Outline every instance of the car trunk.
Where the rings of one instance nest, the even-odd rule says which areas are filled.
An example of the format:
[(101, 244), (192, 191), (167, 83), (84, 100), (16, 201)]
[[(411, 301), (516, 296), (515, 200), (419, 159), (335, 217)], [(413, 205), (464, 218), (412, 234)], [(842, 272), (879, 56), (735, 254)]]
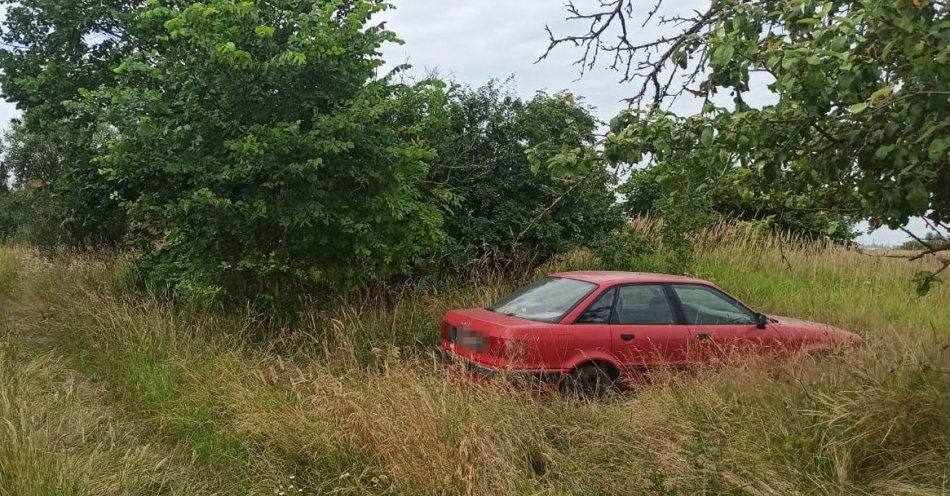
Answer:
[(453, 310), (447, 314), (441, 328), (442, 348), (454, 355), (486, 366), (499, 368), (527, 366), (533, 361), (535, 346), (527, 346), (532, 341), (537, 341), (544, 329), (552, 325), (503, 315), (484, 309)]

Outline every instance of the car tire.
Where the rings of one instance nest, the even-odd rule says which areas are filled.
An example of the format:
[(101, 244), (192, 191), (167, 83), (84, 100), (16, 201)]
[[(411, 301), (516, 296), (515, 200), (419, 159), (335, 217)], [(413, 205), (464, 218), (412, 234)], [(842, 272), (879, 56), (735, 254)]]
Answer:
[(616, 389), (617, 375), (603, 366), (596, 364), (587, 364), (575, 369), (561, 381), (561, 391), (568, 396), (579, 399), (589, 399), (600, 398)]

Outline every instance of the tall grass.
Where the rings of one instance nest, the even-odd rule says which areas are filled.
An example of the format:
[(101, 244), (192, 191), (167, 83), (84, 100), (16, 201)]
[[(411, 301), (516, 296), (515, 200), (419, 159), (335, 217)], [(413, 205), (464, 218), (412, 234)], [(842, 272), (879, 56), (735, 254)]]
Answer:
[[(533, 276), (553, 270), (606, 268), (588, 253), (572, 253), (532, 274), (505, 276), (490, 271), (464, 281), (448, 277), (313, 301), (295, 323), (261, 340), (248, 312), (183, 309), (157, 299), (126, 295), (121, 282), (122, 262), (75, 257), (42, 264), (23, 249), (0, 249), (0, 494), (557, 494), (676, 495), (699, 494), (946, 494), (950, 489), (950, 344), (950, 288), (939, 286), (923, 300), (915, 295), (910, 277), (925, 264), (867, 256), (832, 246), (772, 237), (723, 224), (700, 236), (694, 274), (709, 278), (763, 311), (830, 322), (863, 334), (870, 344), (865, 350), (823, 361), (782, 364), (757, 362), (690, 375), (667, 374), (637, 392), (590, 404), (499, 386), (475, 387), (446, 375), (429, 356), (442, 313), (453, 307), (484, 306)], [(651, 225), (639, 226), (648, 237)]]

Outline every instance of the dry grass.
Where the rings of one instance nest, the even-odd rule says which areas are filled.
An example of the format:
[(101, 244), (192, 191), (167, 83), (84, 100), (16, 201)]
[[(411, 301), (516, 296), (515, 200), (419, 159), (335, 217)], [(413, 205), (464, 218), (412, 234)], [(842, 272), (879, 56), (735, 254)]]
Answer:
[(73, 371), (64, 366), (61, 358), (48, 355), (32, 356), (5, 340), (0, 343), (0, 453), (0, 495), (51, 495), (152, 494), (186, 495), (209, 494), (209, 490), (180, 475), (187, 471), (168, 456), (177, 453), (171, 446), (158, 447), (143, 443), (134, 434), (138, 427), (122, 419), (120, 413), (110, 406), (102, 391), (86, 382)]
[[(754, 363), (692, 375), (666, 374), (639, 393), (581, 405), (559, 397), (493, 387), (472, 387), (447, 377), (427, 356), (440, 314), (451, 307), (485, 305), (521, 281), (487, 273), (465, 284), (450, 280), (368, 291), (316, 305), (276, 337), (260, 341), (246, 315), (175, 308), (154, 299), (128, 299), (121, 288), (121, 264), (81, 258), (39, 264), (26, 251), (0, 248), (0, 448), (0, 494), (356, 494), (649, 494), (661, 496), (697, 494), (857, 494), (936, 495), (950, 492), (950, 352), (950, 288), (939, 286), (925, 299), (916, 298), (910, 276), (924, 265), (780, 238), (722, 225), (702, 236), (695, 274), (710, 278), (762, 310), (834, 323), (861, 333), (872, 343), (864, 351), (823, 361), (792, 364)], [(599, 267), (589, 255), (577, 252), (541, 270)]]

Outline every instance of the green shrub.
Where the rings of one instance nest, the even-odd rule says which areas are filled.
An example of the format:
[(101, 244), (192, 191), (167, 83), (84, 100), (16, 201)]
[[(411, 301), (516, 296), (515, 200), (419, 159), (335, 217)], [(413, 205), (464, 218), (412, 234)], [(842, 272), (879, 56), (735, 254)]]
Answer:
[(40, 190), (16, 190), (0, 195), (0, 240), (25, 243), (45, 254), (53, 253), (63, 246), (71, 244), (70, 234), (63, 224), (68, 214), (60, 198), (48, 191)]
[(302, 1), (244, 2), (217, 0), (181, 8), (153, 4), (138, 17), (144, 28), (157, 30), (153, 51), (129, 58), (117, 68), (120, 84), (89, 96), (86, 109), (95, 114), (107, 107), (102, 128), (114, 133), (100, 165), (120, 194), (129, 217), (132, 240), (142, 254), (137, 265), (150, 282), (173, 288), (186, 297), (213, 298), (226, 294), (278, 295), (297, 285), (352, 287), (373, 277), (400, 272), (438, 240), (442, 221), (436, 208), (423, 200), (416, 184), (425, 178), (434, 153), (417, 139), (418, 123), (405, 123), (405, 116), (418, 113), (405, 107), (443, 96), (439, 85), (398, 86), (376, 76), (383, 63), (378, 52), (383, 43), (397, 41), (394, 34), (369, 21), (388, 5), (375, 0), (344, 2)]
[(657, 259), (662, 257), (661, 251), (654, 241), (647, 238), (631, 227), (626, 227), (601, 238), (593, 247), (593, 251), (600, 261), (604, 269), (627, 271), (654, 271), (660, 268), (656, 262)]
[(556, 149), (585, 146), (593, 144), (597, 121), (589, 109), (567, 94), (550, 95), (540, 92), (530, 100), (522, 100), (495, 80), (477, 89), (453, 87), (441, 127), (429, 137), (440, 154), (430, 174), (430, 181), (444, 186), (454, 201), (442, 204), (448, 238), (437, 256), (454, 265), (485, 257), (496, 262), (511, 262), (528, 256), (536, 263), (588, 242), (619, 224), (609, 173), (603, 167), (574, 183), (565, 183), (545, 171), (533, 170), (527, 153), (534, 148)]
[(0, 190), (0, 238), (15, 239), (32, 244), (45, 251), (66, 247), (76, 249), (113, 246), (120, 242), (125, 232), (125, 221), (116, 201), (110, 198), (111, 188), (100, 175), (93, 161), (94, 149), (101, 145), (89, 131), (79, 124), (60, 121), (41, 122), (28, 119), (16, 123), (3, 136), (2, 143), (3, 159), (0, 168), (0, 179), (6, 191)]
[[(788, 193), (796, 199), (787, 205), (767, 196), (748, 194), (748, 188), (766, 188), (761, 173), (750, 173), (744, 170), (731, 171), (720, 181), (702, 185), (707, 191), (702, 197), (703, 208), (731, 219), (760, 222), (775, 232), (788, 232), (813, 239), (826, 238), (844, 242), (853, 239), (855, 235), (853, 229), (856, 223), (854, 216), (836, 211), (820, 211), (817, 207), (819, 198), (810, 196), (808, 191)], [(696, 195), (689, 199), (689, 206), (669, 205), (669, 196), (681, 186), (678, 179), (674, 179), (661, 167), (632, 171), (626, 182), (619, 186), (618, 191), (623, 198), (621, 208), (628, 217), (645, 216), (664, 217), (663, 208), (697, 208)], [(788, 184), (787, 188), (791, 190), (796, 184)]]

